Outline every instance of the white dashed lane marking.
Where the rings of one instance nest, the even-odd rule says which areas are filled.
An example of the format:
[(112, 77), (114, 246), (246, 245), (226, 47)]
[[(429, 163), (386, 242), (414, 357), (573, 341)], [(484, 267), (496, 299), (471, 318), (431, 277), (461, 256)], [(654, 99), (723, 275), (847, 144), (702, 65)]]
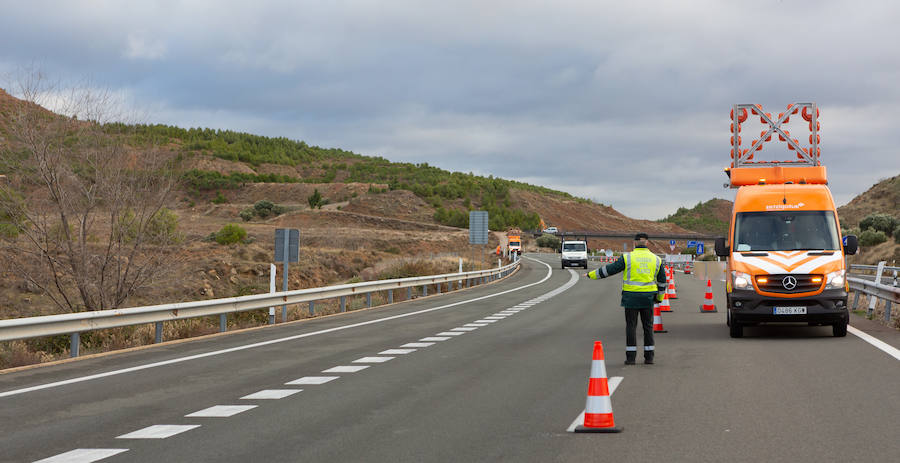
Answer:
[(128, 451), (128, 449), (76, 449), (71, 451), (51, 457), (39, 460), (33, 463), (89, 463), (104, 459), (114, 455)]
[(465, 325), (462, 326), (467, 327), (472, 327), (477, 328), (486, 326), (490, 325), (487, 323), (469, 323)]
[(468, 332), (473, 331), (479, 329), (476, 327), (456, 327), (458, 328), (454, 328), (450, 331), (459, 331)]
[(380, 354), (378, 355), (403, 355), (411, 353), (416, 351), (418, 349), (389, 349), (378, 353)]
[(350, 373), (357, 372), (369, 367), (368, 365), (361, 365), (357, 366), (337, 366), (323, 371), (323, 373)]
[(324, 384), (331, 381), (339, 378), (339, 376), (307, 376), (285, 383), (287, 385), (319, 385)]
[(414, 343), (409, 343), (399, 346), (402, 348), (422, 348), (431, 346), (435, 344), (434, 342), (412, 342)]
[(498, 321), (497, 319), (483, 319), (479, 320), (476, 320), (475, 323), (480, 323), (485, 324), (494, 323)]
[(445, 337), (434, 336), (430, 337), (426, 337), (419, 340), (422, 341), (431, 342), (434, 341), (444, 341), (450, 339), (450, 337)]
[(187, 417), (230, 417), (257, 407), (257, 405), (216, 405), (184, 416)]
[(437, 333), (438, 336), (457, 336), (465, 334), (465, 332), (457, 331), (447, 331), (445, 332)]
[(396, 357), (384, 356), (379, 357), (364, 357), (353, 361), (353, 363), (383, 363), (391, 360)]
[(163, 439), (200, 427), (200, 425), (153, 425), (148, 427), (129, 433), (117, 437), (117, 439)]
[(242, 397), (239, 399), (250, 400), (258, 399), (271, 400), (280, 399), (302, 391), (302, 389), (267, 389), (248, 395)]

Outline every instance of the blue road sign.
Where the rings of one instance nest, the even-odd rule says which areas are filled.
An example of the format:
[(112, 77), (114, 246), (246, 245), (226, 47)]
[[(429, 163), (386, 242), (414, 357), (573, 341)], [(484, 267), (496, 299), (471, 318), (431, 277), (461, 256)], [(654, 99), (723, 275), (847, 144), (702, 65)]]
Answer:
[(704, 246), (702, 242), (700, 242), (696, 244), (696, 251), (697, 255), (702, 255), (704, 252)]
[(703, 244), (696, 241), (687, 241), (687, 247), (690, 248), (696, 247), (699, 244)]
[(670, 246), (675, 246), (676, 244), (676, 240), (672, 239), (669, 242)]
[(847, 236), (843, 236), (842, 240), (843, 244), (843, 246), (847, 246)]

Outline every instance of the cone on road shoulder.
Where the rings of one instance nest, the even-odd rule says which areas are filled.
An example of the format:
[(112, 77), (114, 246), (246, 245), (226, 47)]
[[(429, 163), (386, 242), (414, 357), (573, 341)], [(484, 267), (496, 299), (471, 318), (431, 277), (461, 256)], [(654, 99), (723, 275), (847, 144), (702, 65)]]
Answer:
[(622, 432), (621, 428), (615, 426), (610, 396), (602, 343), (595, 340), (592, 361), (583, 425), (577, 426), (573, 432), (580, 433), (615, 433)]
[(653, 333), (667, 333), (667, 330), (664, 329), (663, 324), (661, 318), (661, 313), (660, 304), (654, 304), (653, 325)]
[(666, 292), (666, 296), (670, 299), (677, 299), (678, 297), (676, 291), (676, 289), (674, 283), (674, 279), (669, 279), (667, 288)]
[(700, 307), (700, 313), (716, 313), (717, 309), (714, 304), (712, 292), (711, 281), (712, 280), (708, 279), (707, 284), (707, 289), (704, 298), (704, 303)]

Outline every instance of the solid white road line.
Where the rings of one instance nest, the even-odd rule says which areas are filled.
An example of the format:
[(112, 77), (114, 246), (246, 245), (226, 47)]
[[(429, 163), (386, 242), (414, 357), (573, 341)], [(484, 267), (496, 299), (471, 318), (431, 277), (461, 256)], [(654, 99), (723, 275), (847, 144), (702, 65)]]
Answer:
[(40, 390), (113, 376), (158, 367), (255, 348), (338, 331), (390, 321), (454, 307), (499, 296), (540, 284), (548, 280), (552, 275), (552, 268), (548, 264), (532, 258), (527, 258), (547, 267), (547, 273), (542, 279), (535, 282), (507, 290), (453, 303), (421, 310), (322, 330), (259, 342), (193, 355), (116, 370), (49, 383), (18, 389), (0, 392), (0, 398)]
[(434, 342), (412, 342), (414, 343), (409, 343), (399, 346), (402, 348), (420, 348), (429, 347), (435, 344)]
[(391, 360), (396, 357), (384, 356), (380, 357), (364, 357), (353, 361), (353, 363), (383, 363)]
[(128, 449), (76, 449), (71, 451), (51, 457), (36, 461), (33, 463), (89, 463), (104, 459), (117, 454), (128, 451)]
[(881, 350), (898, 360), (900, 360), (900, 350), (862, 331), (851, 326), (848, 326), (848, 332), (852, 333), (868, 343)]
[(307, 376), (285, 383), (287, 385), (319, 385), (324, 384), (331, 381), (339, 378), (339, 376)]
[(153, 425), (148, 427), (129, 433), (116, 437), (118, 439), (163, 439), (200, 427), (200, 425)]
[[(612, 396), (618, 386), (622, 381), (623, 377), (616, 376), (608, 379), (609, 394)], [(570, 425), (567, 429), (567, 432), (574, 432), (575, 428), (580, 425), (584, 423), (584, 419), (585, 411), (583, 410), (580, 414)]]
[(324, 373), (351, 373), (360, 371), (369, 367), (368, 365), (361, 365), (357, 366), (338, 366), (322, 371)]
[(418, 349), (389, 349), (378, 353), (380, 354), (378, 355), (403, 355), (411, 353), (416, 351)]
[(258, 399), (265, 400), (277, 400), (294, 394), (302, 391), (302, 389), (268, 389), (267, 390), (263, 390), (242, 397), (239, 399), (250, 400)]
[(445, 341), (451, 338), (448, 336), (439, 337), (437, 336), (432, 336), (430, 337), (421, 338), (419, 341), (430, 342), (436, 342)]
[(235, 415), (252, 409), (258, 407), (257, 405), (217, 405), (189, 414), (185, 415), (185, 417), (230, 417)]

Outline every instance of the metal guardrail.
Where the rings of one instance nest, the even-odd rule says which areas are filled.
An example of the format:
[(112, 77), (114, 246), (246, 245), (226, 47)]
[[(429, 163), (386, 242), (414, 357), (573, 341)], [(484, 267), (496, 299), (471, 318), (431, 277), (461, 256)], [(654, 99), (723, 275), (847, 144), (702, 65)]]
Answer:
[(388, 291), (388, 303), (393, 302), (393, 290), (408, 288), (407, 294), (410, 298), (412, 287), (423, 286), (423, 295), (427, 295), (428, 285), (434, 285), (439, 295), (443, 283), (449, 283), (448, 290), (452, 290), (453, 283), (457, 282), (459, 289), (481, 283), (485, 283), (506, 277), (519, 266), (520, 260), (507, 265), (492, 269), (457, 273), (365, 282), (299, 290), (216, 299), (97, 311), (0, 320), (0, 341), (6, 341), (64, 334), (71, 334), (71, 357), (78, 357), (79, 337), (80, 332), (151, 323), (156, 323), (156, 342), (162, 342), (162, 322), (206, 316), (220, 315), (220, 331), (226, 331), (226, 314), (268, 308), (273, 306), (309, 302), (312, 314), (314, 301), (340, 298), (342, 313), (346, 308), (346, 296), (366, 295), (367, 305), (371, 308), (371, 292)]
[[(857, 309), (861, 293), (868, 295), (867, 317), (872, 317), (877, 299), (886, 300), (885, 311), (885, 322), (890, 322), (892, 314), (892, 304), (900, 304), (900, 287), (898, 287), (898, 274), (900, 267), (885, 266), (886, 262), (882, 261), (877, 265), (861, 265), (855, 264), (850, 266), (850, 270), (858, 270), (875, 272), (874, 281), (859, 277), (860, 274), (849, 274), (847, 279), (850, 287), (855, 293), (852, 306), (853, 310)], [(892, 272), (892, 284), (882, 284), (885, 270)]]

